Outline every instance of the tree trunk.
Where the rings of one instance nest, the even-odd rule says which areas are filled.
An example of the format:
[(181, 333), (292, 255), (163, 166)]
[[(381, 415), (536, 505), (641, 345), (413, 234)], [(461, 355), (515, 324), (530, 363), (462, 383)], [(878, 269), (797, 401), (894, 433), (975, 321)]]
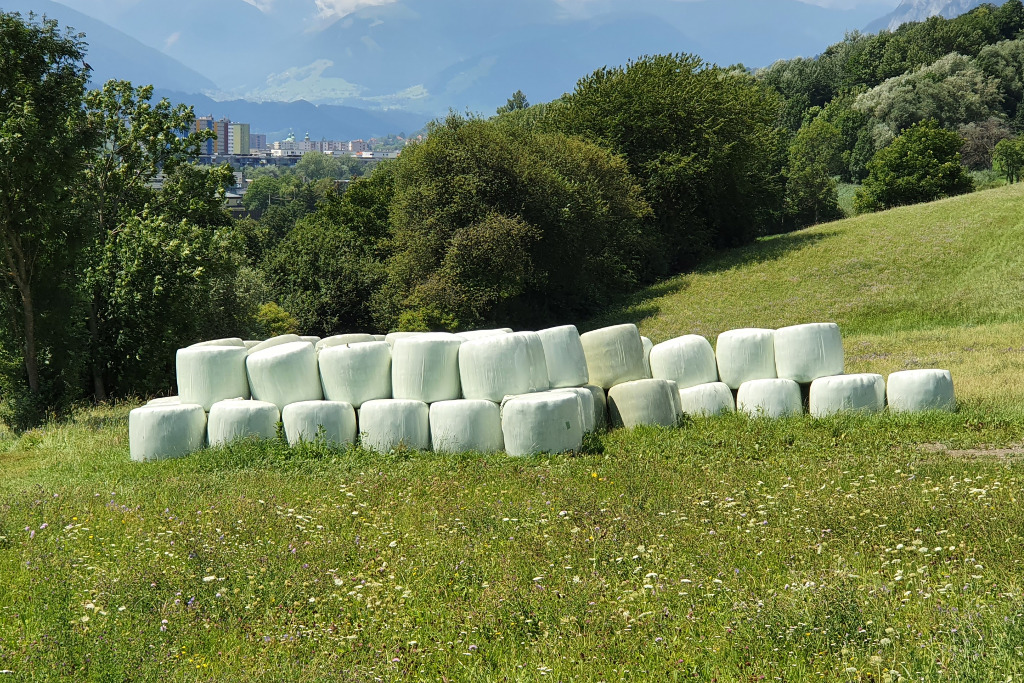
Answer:
[(91, 368), (94, 390), (94, 401), (98, 403), (108, 400), (101, 366), (99, 362), (99, 336), (98, 323), (95, 303), (91, 303), (89, 312), (88, 323), (90, 336), (91, 362)]
[(30, 392), (34, 395), (40, 394), (40, 387), (34, 324), (34, 309), (31, 290), (27, 284), (20, 288), (23, 307), (25, 343), (25, 356), (24, 360)]

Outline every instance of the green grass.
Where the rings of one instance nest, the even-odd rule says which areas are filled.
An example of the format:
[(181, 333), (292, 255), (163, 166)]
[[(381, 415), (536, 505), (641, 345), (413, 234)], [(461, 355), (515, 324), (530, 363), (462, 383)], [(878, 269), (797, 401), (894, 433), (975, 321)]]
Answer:
[(860, 184), (854, 183), (838, 183), (837, 187), (838, 203), (840, 208), (847, 217), (851, 217), (855, 215), (854, 204), (854, 196), (856, 191), (860, 186)]
[(243, 443), (166, 462), (138, 465), (127, 458), (127, 406), (84, 410), (71, 421), (0, 441), (0, 672), (0, 680), (390, 681), (674, 680), (1001, 681), (1024, 676), (1024, 417), (1020, 299), (1022, 261), (1017, 252), (1024, 194), (1009, 187), (940, 203), (858, 218), (775, 239), (727, 255), (712, 267), (653, 288), (601, 321), (636, 320), (656, 341), (687, 332), (714, 333), (732, 327), (834, 319), (843, 325), (850, 371), (936, 365), (951, 368), (962, 403), (958, 413), (752, 420), (740, 416), (602, 434), (581, 455), (526, 458), (405, 452), (387, 455), (309, 445), (292, 450), (279, 442)]

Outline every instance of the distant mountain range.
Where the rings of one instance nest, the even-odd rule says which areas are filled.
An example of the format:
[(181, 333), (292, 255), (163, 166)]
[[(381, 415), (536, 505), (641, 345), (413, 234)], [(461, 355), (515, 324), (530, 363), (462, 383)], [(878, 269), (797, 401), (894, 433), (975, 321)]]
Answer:
[(865, 30), (869, 32), (876, 32), (882, 30), (894, 30), (904, 23), (911, 22), (923, 21), (933, 16), (942, 16), (948, 18), (953, 18), (969, 11), (987, 2), (998, 6), (1003, 4), (1006, 0), (902, 0), (896, 9), (868, 24)]
[(251, 121), (255, 129), (275, 136), (292, 128), (298, 136), (365, 137), (379, 133), (417, 130), (428, 119), (452, 110), (490, 114), (513, 92), (521, 88), (532, 102), (549, 101), (574, 88), (576, 80), (599, 67), (620, 65), (642, 54), (689, 52), (721, 65), (740, 63), (754, 67), (797, 56), (813, 56), (857, 26), (882, 27), (939, 13), (953, 15), (980, 4), (980, 0), (907, 0), (880, 19), (875, 19), (897, 0), (861, 0), (853, 10), (824, 7), (803, 0), (449, 0), (74, 0), (0, 0), (0, 9), (42, 12), (85, 33), (96, 83), (115, 77), (156, 85), (158, 90), (195, 105), (198, 113)]

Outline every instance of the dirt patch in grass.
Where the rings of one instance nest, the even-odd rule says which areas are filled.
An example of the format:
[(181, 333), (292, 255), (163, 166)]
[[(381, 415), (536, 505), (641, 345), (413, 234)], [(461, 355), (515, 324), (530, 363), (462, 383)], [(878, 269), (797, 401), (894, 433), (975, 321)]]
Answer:
[(992, 447), (984, 446), (966, 449), (951, 449), (940, 443), (927, 443), (918, 445), (919, 450), (926, 453), (933, 453), (942, 454), (949, 457), (975, 460), (979, 459), (996, 460), (1010, 460), (1014, 461), (1024, 459), (1024, 444), (1016, 444), (1005, 447)]

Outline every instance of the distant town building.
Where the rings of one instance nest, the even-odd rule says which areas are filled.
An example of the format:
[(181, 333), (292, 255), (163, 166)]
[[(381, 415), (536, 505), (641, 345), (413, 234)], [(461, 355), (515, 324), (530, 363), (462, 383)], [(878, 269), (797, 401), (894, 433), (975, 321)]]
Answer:
[(251, 153), (251, 141), (250, 124), (246, 123), (236, 123), (232, 122), (229, 127), (229, 154), (236, 155), (247, 155)]
[(346, 151), (352, 154), (357, 154), (369, 151), (370, 149), (369, 144), (365, 141), (360, 139), (358, 140), (353, 140), (348, 142)]
[[(195, 126), (195, 131), (200, 132), (206, 130), (215, 130), (215, 122), (212, 116), (196, 117)], [(201, 145), (200, 152), (203, 155), (214, 155), (216, 144), (216, 140), (207, 140)]]
[(267, 149), (267, 136), (264, 134), (250, 133), (250, 149), (262, 151)]

